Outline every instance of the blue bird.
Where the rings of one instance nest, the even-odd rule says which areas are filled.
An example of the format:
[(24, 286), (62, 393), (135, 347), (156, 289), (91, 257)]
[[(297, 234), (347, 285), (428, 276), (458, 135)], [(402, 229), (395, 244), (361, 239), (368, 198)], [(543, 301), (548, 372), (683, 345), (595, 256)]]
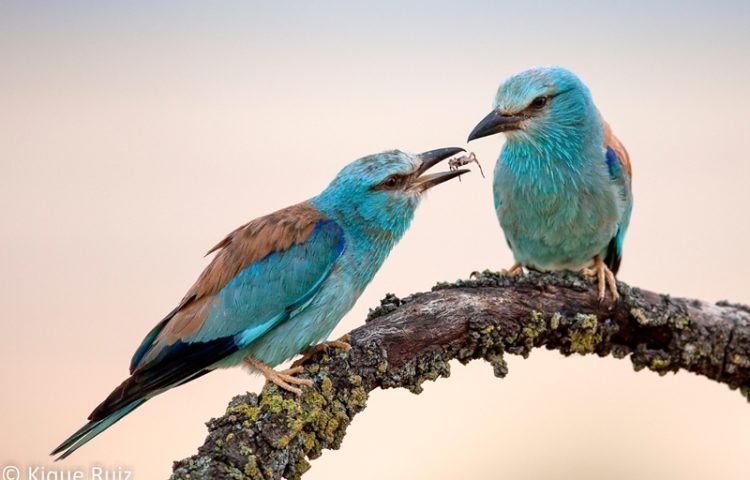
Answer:
[(325, 339), (353, 305), (409, 226), (423, 193), (430, 188), (468, 171), (459, 170), (430, 174), (423, 174), (439, 162), (465, 150), (458, 148), (443, 148), (418, 155), (389, 151), (358, 159), (344, 168), (321, 194), (309, 200), (256, 219), (236, 229), (209, 251), (217, 254), (178, 305), (148, 333), (132, 358), (129, 377), (92, 412), (87, 423), (51, 452), (66, 457), (151, 398), (165, 391), (193, 380), (213, 370), (245, 363), (281, 388), (300, 394), (301, 390), (293, 385), (313, 385), (310, 380), (295, 377), (301, 366), (277, 373), (273, 367)]
[(545, 271), (569, 270), (597, 276), (599, 299), (605, 298), (605, 283), (614, 299), (619, 298), (615, 277), (621, 262), (624, 238), (627, 230), (633, 203), (631, 187), (632, 170), (628, 154), (594, 105), (589, 90), (573, 72), (561, 67), (540, 67), (524, 71), (508, 78), (499, 88), (494, 100), (493, 110), (470, 133), (468, 141), (502, 132), (506, 133), (506, 140), (495, 168), (493, 187), (496, 213), (516, 262), (509, 272), (517, 273), (525, 267)]

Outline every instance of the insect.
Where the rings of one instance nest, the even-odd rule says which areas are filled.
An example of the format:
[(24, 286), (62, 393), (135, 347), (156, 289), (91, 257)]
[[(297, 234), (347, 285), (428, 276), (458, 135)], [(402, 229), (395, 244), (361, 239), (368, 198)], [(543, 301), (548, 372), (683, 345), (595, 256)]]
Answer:
[(459, 157), (448, 160), (450, 170), (455, 170), (461, 167), (470, 163), (476, 163), (478, 167), (483, 178), (485, 178), (481, 165), (478, 160), (476, 156), (472, 151), (467, 155), (463, 155)]

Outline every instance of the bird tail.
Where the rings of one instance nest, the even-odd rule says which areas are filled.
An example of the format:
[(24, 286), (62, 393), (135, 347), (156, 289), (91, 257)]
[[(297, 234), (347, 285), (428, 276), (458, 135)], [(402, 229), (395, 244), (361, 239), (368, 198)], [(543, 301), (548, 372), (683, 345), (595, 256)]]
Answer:
[(144, 403), (149, 398), (140, 398), (118, 409), (101, 419), (90, 421), (78, 430), (51, 452), (51, 455), (56, 455), (63, 452), (56, 460), (61, 460), (66, 458), (82, 446), (91, 440), (125, 416)]

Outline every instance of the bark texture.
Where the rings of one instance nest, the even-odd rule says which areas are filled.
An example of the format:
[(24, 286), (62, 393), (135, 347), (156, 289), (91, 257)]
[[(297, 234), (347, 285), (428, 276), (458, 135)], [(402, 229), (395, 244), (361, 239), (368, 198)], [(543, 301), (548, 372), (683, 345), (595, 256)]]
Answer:
[(619, 284), (620, 301), (597, 301), (594, 284), (575, 275), (530, 274), (515, 278), (487, 271), (460, 282), (437, 284), (430, 292), (414, 294), (402, 299), (390, 294), (370, 314), (364, 325), (350, 332), (352, 348), (348, 353), (333, 351), (320, 353), (306, 362), (303, 376), (316, 382), (299, 397), (267, 384), (259, 396), (251, 392), (233, 398), (224, 416), (208, 421), (209, 435), (195, 456), (174, 463), (172, 479), (299, 479), (310, 467), (309, 460), (319, 457), (324, 449), (338, 449), (353, 417), (365, 408), (369, 392), (376, 388), (402, 387), (419, 394), (423, 381), (450, 376), (449, 361), (456, 359), (465, 364), (474, 359), (488, 360), (498, 378), (509, 373), (504, 358), (505, 353), (527, 356), (532, 348), (544, 346), (568, 354), (612, 355), (620, 359), (629, 356), (636, 370), (648, 368), (662, 375), (682, 368), (739, 390), (747, 398), (750, 394), (750, 307), (723, 301), (713, 304), (698, 300), (675, 298)]

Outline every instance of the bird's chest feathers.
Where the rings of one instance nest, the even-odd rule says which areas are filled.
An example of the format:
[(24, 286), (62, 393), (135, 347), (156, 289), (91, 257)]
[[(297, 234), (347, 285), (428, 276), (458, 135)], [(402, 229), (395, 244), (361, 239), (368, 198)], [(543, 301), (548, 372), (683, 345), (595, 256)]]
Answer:
[(544, 268), (554, 269), (555, 265), (571, 265), (580, 263), (600, 252), (614, 235), (624, 206), (615, 186), (609, 177), (604, 159), (599, 166), (596, 162), (571, 165), (563, 159), (509, 159), (501, 157), (496, 167), (494, 185), (495, 203), (499, 220), (517, 260)]

